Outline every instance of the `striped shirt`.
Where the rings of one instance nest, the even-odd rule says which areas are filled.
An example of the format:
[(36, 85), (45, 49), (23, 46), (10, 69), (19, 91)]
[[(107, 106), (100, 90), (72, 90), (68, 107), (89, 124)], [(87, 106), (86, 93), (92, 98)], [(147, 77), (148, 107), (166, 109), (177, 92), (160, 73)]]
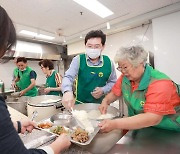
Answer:
[[(60, 87), (62, 82), (62, 77), (59, 73), (55, 73), (55, 80), (57, 87)], [(52, 75), (55, 70), (52, 70), (51, 74), (48, 76), (46, 76), (46, 78)]]

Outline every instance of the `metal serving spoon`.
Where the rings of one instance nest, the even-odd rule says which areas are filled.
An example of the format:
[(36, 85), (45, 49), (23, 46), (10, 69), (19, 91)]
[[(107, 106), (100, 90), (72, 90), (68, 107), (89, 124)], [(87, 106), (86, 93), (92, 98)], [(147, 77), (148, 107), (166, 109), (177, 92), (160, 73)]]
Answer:
[[(32, 113), (31, 121), (32, 121), (37, 117), (38, 113), (36, 110)], [(27, 130), (26, 130), (24, 134), (24, 138), (29, 132)]]

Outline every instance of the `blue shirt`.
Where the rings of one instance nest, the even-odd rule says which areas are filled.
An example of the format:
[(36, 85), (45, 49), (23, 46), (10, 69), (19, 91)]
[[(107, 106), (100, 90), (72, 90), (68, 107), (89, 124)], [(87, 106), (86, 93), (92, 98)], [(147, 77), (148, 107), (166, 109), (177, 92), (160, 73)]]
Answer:
[[(36, 72), (33, 70), (30, 72), (30, 79), (35, 79), (36, 81), (37, 75)], [(20, 78), (19, 72), (18, 72), (18, 78)], [(23, 73), (23, 71), (21, 71)], [(20, 71), (20, 70), (19, 70)]]
[[(79, 62), (80, 58), (79, 55), (75, 57), (74, 57), (71, 63), (69, 68), (65, 73), (64, 77), (62, 81), (62, 92), (64, 93), (66, 91), (72, 91), (73, 83), (75, 79), (78, 74), (79, 68)], [(110, 76), (108, 80), (106, 85), (103, 87), (101, 87), (104, 93), (105, 94), (106, 94), (111, 90), (117, 79), (116, 73), (114, 65), (111, 60), (111, 71), (112, 71)], [(87, 61), (88, 65), (93, 66), (101, 66), (103, 64), (102, 57), (103, 56), (101, 56), (98, 62), (94, 63), (93, 64), (89, 58), (87, 58)]]

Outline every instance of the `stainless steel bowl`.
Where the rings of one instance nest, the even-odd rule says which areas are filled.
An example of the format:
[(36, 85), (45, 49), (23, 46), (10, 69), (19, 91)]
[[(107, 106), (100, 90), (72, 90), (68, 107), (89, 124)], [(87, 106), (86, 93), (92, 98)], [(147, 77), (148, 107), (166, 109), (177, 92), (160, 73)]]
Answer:
[(73, 115), (61, 113), (59, 113), (54, 115), (50, 118), (50, 121), (54, 123), (54, 125), (60, 125), (68, 127), (72, 127), (76, 125), (75, 121), (72, 116)]

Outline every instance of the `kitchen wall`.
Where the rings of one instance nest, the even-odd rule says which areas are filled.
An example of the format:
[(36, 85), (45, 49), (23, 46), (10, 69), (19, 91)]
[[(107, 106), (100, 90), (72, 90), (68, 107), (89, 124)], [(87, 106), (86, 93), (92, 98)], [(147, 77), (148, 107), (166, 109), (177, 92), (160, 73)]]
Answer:
[[(134, 28), (124, 31), (111, 35), (107, 36), (107, 39), (105, 49), (103, 52), (103, 54), (108, 55), (113, 62), (114, 59), (114, 55), (115, 57), (116, 52), (119, 48), (123, 46), (136, 45), (138, 44), (144, 46), (144, 47), (146, 50), (154, 52), (153, 45), (152, 28), (152, 24), (149, 24), (141, 26)], [(82, 53), (85, 51), (84, 44), (84, 40), (81, 41), (73, 44), (68, 45), (68, 55), (76, 54), (78, 53)], [(118, 77), (120, 74), (118, 71), (117, 73)], [(142, 42), (143, 35), (144, 37), (144, 38)]]
[[(180, 11), (178, 12), (177, 12), (166, 15), (156, 18), (152, 19), (152, 24), (148, 25), (141, 26), (124, 31), (111, 35), (107, 36), (107, 40), (105, 49), (102, 53), (108, 55), (113, 61), (116, 51), (122, 46), (134, 45), (138, 44), (142, 45), (147, 51), (151, 51), (154, 55), (155, 68), (165, 73), (170, 77), (176, 82), (180, 84), (180, 71), (179, 67), (180, 63), (179, 56), (180, 58), (180, 34)], [(77, 53), (82, 53), (85, 51), (84, 46), (84, 40), (81, 41), (73, 44), (68, 45), (68, 55), (74, 54)], [(118, 71), (117, 73), (118, 77), (120, 75)], [(141, 42), (143, 36), (144, 34), (144, 38)]]
[(155, 48), (154, 52), (155, 58), (155, 64), (156, 68), (160, 70), (170, 76), (173, 80), (179, 84), (180, 84), (180, 68), (179, 70), (180, 62), (180, 12), (175, 12), (177, 13), (174, 13), (157, 18), (152, 20), (153, 30), (154, 48)]
[[(146, 49), (151, 50), (153, 50), (152, 30), (152, 25), (150, 24), (146, 24), (148, 25), (141, 25), (135, 28), (134, 28), (124, 31), (115, 34), (109, 35), (107, 37), (106, 46), (104, 51), (103, 52), (103, 53), (108, 55), (112, 59), (113, 59), (116, 52), (119, 48), (119, 47), (124, 46), (139, 44), (143, 45)], [(71, 44), (68, 45), (68, 55), (79, 54), (77, 53), (82, 53), (85, 51), (84, 46), (84, 40)], [(145, 41), (141, 41), (143, 36), (145, 32), (146, 32), (144, 39), (143, 40)], [(147, 32), (145, 31), (147, 30)]]

